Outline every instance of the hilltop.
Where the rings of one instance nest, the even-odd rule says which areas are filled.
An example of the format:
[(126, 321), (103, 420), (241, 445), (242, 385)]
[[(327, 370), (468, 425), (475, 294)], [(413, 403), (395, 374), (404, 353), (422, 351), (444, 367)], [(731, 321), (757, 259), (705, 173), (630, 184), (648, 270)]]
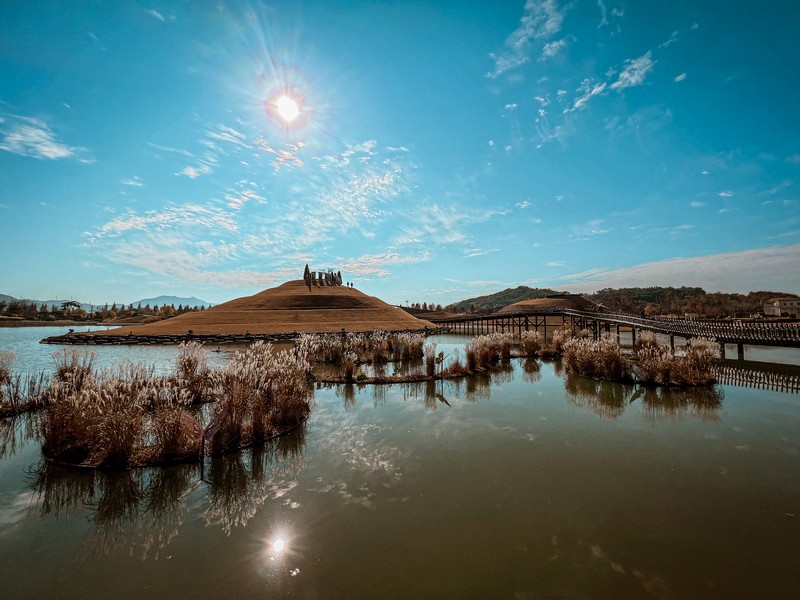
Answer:
[(98, 335), (186, 335), (189, 331), (198, 335), (223, 334), (270, 334), (300, 332), (338, 332), (344, 329), (349, 332), (380, 330), (392, 331), (409, 330), (421, 330), (435, 325), (427, 321), (419, 319), (373, 296), (369, 296), (354, 288), (338, 285), (310, 285), (301, 280), (287, 282), (275, 288), (268, 289), (254, 295), (240, 298), (197, 312), (190, 312), (157, 322), (94, 333)]

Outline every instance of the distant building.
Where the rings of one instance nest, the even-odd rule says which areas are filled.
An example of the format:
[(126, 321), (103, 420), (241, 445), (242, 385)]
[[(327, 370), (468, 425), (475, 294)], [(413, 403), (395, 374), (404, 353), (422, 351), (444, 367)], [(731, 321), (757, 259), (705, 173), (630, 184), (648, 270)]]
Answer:
[(764, 303), (764, 316), (790, 317), (796, 318), (800, 312), (800, 298), (792, 297), (787, 297), (783, 298), (772, 299)]

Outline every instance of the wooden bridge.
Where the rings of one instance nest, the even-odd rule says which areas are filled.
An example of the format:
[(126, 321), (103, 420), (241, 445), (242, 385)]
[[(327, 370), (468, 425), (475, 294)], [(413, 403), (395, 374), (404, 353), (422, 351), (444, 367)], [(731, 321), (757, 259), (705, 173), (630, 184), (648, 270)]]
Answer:
[(436, 325), (447, 326), (453, 333), (480, 334), (496, 332), (517, 332), (542, 329), (545, 337), (548, 331), (569, 324), (574, 330), (587, 329), (598, 339), (603, 332), (611, 332), (613, 328), (618, 335), (624, 331), (629, 332), (634, 343), (637, 331), (649, 331), (669, 337), (670, 345), (673, 349), (676, 337), (687, 339), (698, 337), (712, 338), (720, 344), (723, 359), (726, 344), (736, 344), (738, 358), (744, 358), (744, 345), (800, 348), (800, 325), (784, 323), (722, 323), (669, 318), (650, 318), (605, 311), (584, 311), (560, 308), (548, 311), (516, 313), (498, 313), (490, 315), (474, 315), (435, 319)]

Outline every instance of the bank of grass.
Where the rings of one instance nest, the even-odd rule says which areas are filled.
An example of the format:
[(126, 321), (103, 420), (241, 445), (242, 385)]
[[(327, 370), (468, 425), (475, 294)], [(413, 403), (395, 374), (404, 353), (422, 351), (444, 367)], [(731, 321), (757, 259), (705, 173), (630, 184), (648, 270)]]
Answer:
[(596, 340), (583, 336), (570, 338), (562, 344), (562, 361), (567, 372), (600, 379), (621, 382), (634, 382), (645, 385), (678, 386), (706, 386), (715, 383), (714, 366), (720, 348), (714, 341), (704, 338), (693, 338), (688, 340), (683, 357), (676, 355), (670, 348), (660, 346), (654, 334), (645, 331), (639, 337), (631, 354), (626, 354), (619, 345), (616, 336), (607, 333)]
[(174, 373), (167, 376), (156, 376), (152, 367), (129, 363), (109, 369), (93, 370), (89, 356), (67, 351), (57, 359), (57, 371), (48, 390), (48, 400), (41, 419), (39, 430), (44, 456), (59, 463), (113, 469), (196, 460), (204, 453), (220, 454), (248, 446), (288, 430), (303, 422), (311, 410), (311, 391), (308, 379), (309, 365), (290, 351), (275, 352), (269, 343), (258, 342), (236, 353), (225, 367), (212, 370), (207, 368), (203, 349), (194, 343), (182, 344)]
[[(306, 334), (299, 337), (294, 348), (299, 357), (313, 363), (323, 363), (333, 366), (335, 373), (320, 373), (314, 378), (320, 383), (410, 383), (457, 378), (483, 371), (496, 370), (498, 363), (511, 357), (515, 339), (511, 333), (495, 333), (474, 337), (464, 348), (466, 362), (462, 364), (460, 350), (455, 350), (452, 355), (445, 355), (443, 351), (437, 351), (437, 343), (425, 343), (425, 334), (411, 333), (395, 333), (378, 331), (371, 334)], [(360, 365), (372, 365), (378, 367), (389, 362), (399, 362), (394, 375), (378, 374), (367, 377)]]

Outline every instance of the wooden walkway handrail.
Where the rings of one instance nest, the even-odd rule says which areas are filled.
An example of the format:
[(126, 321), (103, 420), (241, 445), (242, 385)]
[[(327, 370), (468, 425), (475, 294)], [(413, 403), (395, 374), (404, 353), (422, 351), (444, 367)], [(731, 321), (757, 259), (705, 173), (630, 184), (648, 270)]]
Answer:
[(508, 326), (519, 328), (531, 318), (557, 315), (579, 319), (585, 322), (602, 323), (606, 325), (625, 326), (637, 329), (647, 330), (662, 334), (687, 338), (700, 337), (712, 338), (722, 344), (742, 344), (789, 347), (800, 347), (800, 325), (792, 323), (718, 323), (681, 319), (650, 317), (643, 317), (625, 313), (608, 311), (587, 311), (559, 308), (534, 312), (498, 313), (487, 315), (474, 315), (435, 319), (438, 325), (464, 325), (470, 323), (484, 323), (493, 324), (501, 328)]

